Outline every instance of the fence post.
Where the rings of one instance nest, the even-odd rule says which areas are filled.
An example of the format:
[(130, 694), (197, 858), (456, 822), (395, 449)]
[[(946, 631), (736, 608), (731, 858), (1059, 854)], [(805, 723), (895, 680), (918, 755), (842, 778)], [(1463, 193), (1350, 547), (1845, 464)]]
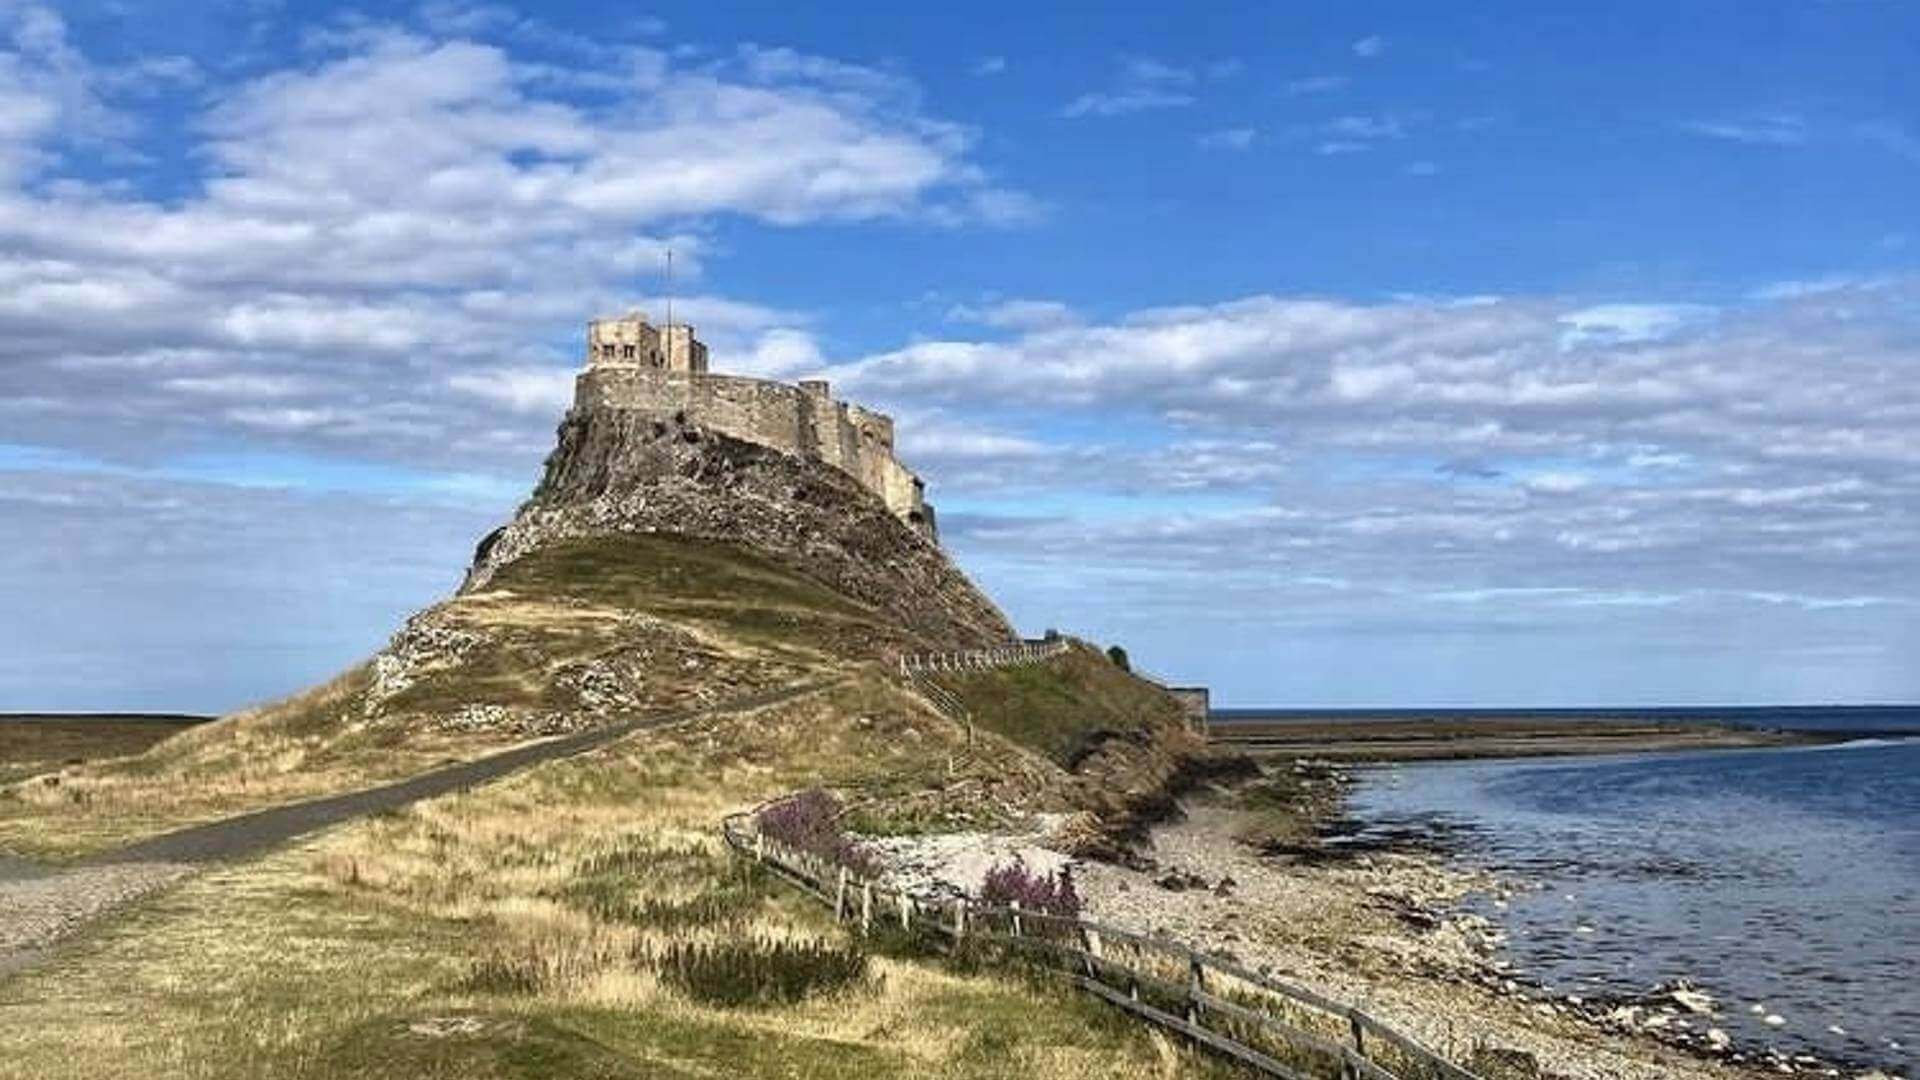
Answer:
[(1200, 997), (1205, 987), (1202, 961), (1198, 952), (1189, 949), (1189, 976), (1187, 994), (1186, 1017), (1189, 1023), (1198, 1024), (1201, 1011)]
[(764, 833), (756, 832), (755, 837), (755, 858), (757, 862), (764, 862), (765, 858), (766, 838)]
[(1012, 936), (1017, 939), (1023, 935), (1023, 929), (1021, 915), (1021, 905), (1017, 899), (1010, 902)]
[(845, 866), (841, 866), (838, 871), (834, 905), (834, 914), (836, 921), (844, 921), (849, 872)]
[(1356, 1053), (1365, 1056), (1365, 1048), (1364, 1029), (1359, 1014), (1355, 1011), (1350, 1010), (1348, 1014), (1351, 1035)]
[(965, 937), (968, 919), (968, 907), (967, 900), (963, 896), (954, 900), (955, 911), (955, 937), (956, 943)]
[(862, 882), (862, 902), (861, 927), (863, 932), (870, 931), (872, 922), (873, 894), (873, 886), (871, 882)]
[(1083, 965), (1086, 975), (1091, 978), (1097, 978), (1098, 970), (1095, 961), (1099, 955), (1099, 941), (1098, 932), (1082, 924), (1078, 928), (1083, 951), (1087, 954), (1083, 961)]
[(911, 916), (913, 904), (911, 898), (903, 891), (899, 896), (899, 916), (903, 931), (911, 931)]

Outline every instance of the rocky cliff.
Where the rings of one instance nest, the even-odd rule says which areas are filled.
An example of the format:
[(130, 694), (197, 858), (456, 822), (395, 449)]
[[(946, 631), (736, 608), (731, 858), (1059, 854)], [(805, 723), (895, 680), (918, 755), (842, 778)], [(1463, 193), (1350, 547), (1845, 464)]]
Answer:
[(512, 522), (481, 543), (463, 591), (482, 590), (502, 567), (555, 541), (619, 534), (663, 534), (742, 545), (863, 605), (911, 633), (927, 649), (973, 648), (1003, 643), (1015, 635), (1006, 618), (934, 544), (898, 519), (880, 499), (831, 465), (732, 438), (680, 416), (666, 420), (629, 410), (577, 406), (564, 420), (540, 485)]

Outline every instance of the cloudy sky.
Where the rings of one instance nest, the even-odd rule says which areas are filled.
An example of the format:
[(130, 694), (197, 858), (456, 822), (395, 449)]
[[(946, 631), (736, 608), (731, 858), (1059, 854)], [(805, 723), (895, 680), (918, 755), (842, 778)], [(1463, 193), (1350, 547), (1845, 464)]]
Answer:
[(675, 252), (677, 308), (713, 346), (716, 368), (784, 377), (814, 374), (900, 416), (903, 454), (928, 477), (951, 548), (1029, 632), (1052, 626), (1126, 644), (1145, 667), (1214, 685), (1224, 704), (1597, 704), (1915, 700), (1920, 696), (1920, 104), (1911, 89), (1920, 14), (1900, 3), (1620, 4), (1576, 15), (1531, 5), (1238, 5), (1111, 12), (989, 2), (951, 7), (597, 3), (340, 5), (277, 0), (0, 0), (0, 708), (220, 710), (309, 684), (377, 647), (402, 617), (452, 589), (476, 539), (509, 514), (539, 473), (591, 315), (661, 302), (663, 252)]

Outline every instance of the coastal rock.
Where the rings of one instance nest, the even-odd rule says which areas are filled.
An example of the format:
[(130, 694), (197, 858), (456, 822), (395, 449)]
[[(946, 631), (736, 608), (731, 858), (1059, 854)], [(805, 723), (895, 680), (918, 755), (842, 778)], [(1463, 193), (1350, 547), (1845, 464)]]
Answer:
[(1033, 829), (1018, 833), (973, 832), (878, 838), (861, 841), (862, 850), (879, 860), (890, 883), (917, 895), (953, 897), (977, 895), (989, 870), (1016, 862), (1036, 874), (1052, 877), (1075, 866), (1074, 859), (1042, 846), (1058, 824), (1059, 815), (1036, 815)]
[(1156, 884), (1161, 888), (1168, 891), (1179, 892), (1191, 889), (1203, 890), (1207, 888), (1205, 880), (1198, 875), (1187, 871), (1174, 871), (1156, 879)]
[(1715, 999), (1709, 994), (1699, 989), (1688, 980), (1681, 979), (1656, 987), (1650, 998), (1668, 1001), (1695, 1015), (1711, 1015), (1716, 1009)]

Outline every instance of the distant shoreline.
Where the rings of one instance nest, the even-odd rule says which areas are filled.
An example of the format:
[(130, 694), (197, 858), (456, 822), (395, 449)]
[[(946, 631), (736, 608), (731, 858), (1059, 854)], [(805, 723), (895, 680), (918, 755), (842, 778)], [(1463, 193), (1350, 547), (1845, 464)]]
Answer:
[(156, 723), (182, 725), (205, 723), (217, 719), (216, 716), (196, 714), (138, 712), (117, 713), (110, 712), (0, 712), (0, 723)]
[(1257, 756), (1313, 757), (1352, 762), (1381, 761), (1454, 760), (1752, 748), (1831, 744), (1864, 736), (1854, 731), (1789, 731), (1710, 725), (1511, 717), (1348, 720), (1323, 715), (1319, 718), (1213, 720), (1208, 733), (1211, 744)]
[(0, 713), (0, 785), (87, 761), (139, 754), (161, 741), (214, 719), (190, 714), (146, 713)]

